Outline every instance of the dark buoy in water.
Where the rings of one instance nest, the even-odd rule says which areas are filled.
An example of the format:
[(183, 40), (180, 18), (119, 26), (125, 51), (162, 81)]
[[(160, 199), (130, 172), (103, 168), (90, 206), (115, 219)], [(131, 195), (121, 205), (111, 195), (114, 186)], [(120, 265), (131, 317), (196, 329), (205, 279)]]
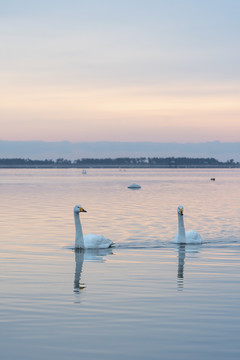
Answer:
[(142, 187), (139, 185), (134, 183), (130, 185), (127, 187), (130, 189), (139, 189)]
[(215, 178), (212, 178), (209, 180), (214, 181), (215, 181)]

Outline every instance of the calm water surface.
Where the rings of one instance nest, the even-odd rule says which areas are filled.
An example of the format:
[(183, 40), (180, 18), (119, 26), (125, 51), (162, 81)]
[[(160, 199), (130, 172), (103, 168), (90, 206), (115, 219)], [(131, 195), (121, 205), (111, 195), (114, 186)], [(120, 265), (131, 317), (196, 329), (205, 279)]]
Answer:
[[(0, 262), (1, 266), (0, 329), (0, 358), (4, 360), (27, 359), (115, 359), (240, 359), (239, 335), (240, 331), (240, 207), (239, 196), (240, 174), (239, 169), (197, 170), (88, 170), (85, 176), (81, 170), (20, 170), (0, 170)], [(115, 242), (114, 249), (75, 253), (72, 249), (74, 242), (73, 206), (79, 203), (89, 211), (81, 216), (84, 233), (101, 233)], [(177, 230), (177, 219), (176, 210), (178, 205), (184, 205), (186, 230), (198, 230), (204, 240), (203, 245), (193, 246), (173, 245), (173, 239)], [(131, 190), (126, 187), (135, 181), (143, 187), (139, 190)], [(215, 176), (215, 183), (209, 180)]]

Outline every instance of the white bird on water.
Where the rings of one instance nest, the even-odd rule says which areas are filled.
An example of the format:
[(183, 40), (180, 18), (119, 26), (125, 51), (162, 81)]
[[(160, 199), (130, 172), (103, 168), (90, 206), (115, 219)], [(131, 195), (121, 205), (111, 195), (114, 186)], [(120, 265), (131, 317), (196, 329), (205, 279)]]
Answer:
[(83, 233), (81, 224), (80, 219), (80, 215), (79, 217), (80, 212), (86, 212), (88, 211), (84, 210), (82, 206), (78, 205), (77, 204), (74, 208), (75, 231), (75, 249), (102, 249), (111, 247), (114, 243), (110, 240), (101, 235), (95, 234), (90, 234), (83, 236)]
[(202, 243), (203, 240), (202, 239), (198, 232), (194, 231), (195, 230), (185, 232), (185, 230), (183, 218), (183, 206), (178, 206), (177, 210), (178, 216), (178, 232), (174, 240), (175, 243), (196, 244)]

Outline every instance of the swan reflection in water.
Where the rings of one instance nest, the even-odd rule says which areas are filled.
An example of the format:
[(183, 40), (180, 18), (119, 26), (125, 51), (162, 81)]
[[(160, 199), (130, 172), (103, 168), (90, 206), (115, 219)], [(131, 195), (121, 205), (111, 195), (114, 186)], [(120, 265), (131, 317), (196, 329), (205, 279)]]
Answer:
[(112, 249), (110, 248), (108, 249), (91, 249), (85, 250), (79, 249), (75, 249), (75, 269), (74, 284), (74, 288), (73, 292), (78, 293), (86, 287), (86, 285), (85, 284), (80, 282), (81, 281), (81, 277), (83, 266), (84, 261), (91, 262), (105, 262), (104, 256), (113, 254)]
[(186, 253), (189, 254), (194, 257), (199, 251), (199, 250), (202, 245), (200, 244), (177, 244), (174, 246), (177, 251), (178, 251), (178, 261), (177, 280), (177, 287), (179, 291), (183, 290), (184, 286), (184, 267), (185, 263)]

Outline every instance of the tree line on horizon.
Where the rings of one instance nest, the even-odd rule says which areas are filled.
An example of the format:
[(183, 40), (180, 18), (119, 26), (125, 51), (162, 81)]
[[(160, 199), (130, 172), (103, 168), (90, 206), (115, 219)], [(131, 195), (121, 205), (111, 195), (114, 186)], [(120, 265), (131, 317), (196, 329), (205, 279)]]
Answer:
[(62, 167), (71, 167), (104, 166), (109, 166), (107, 167), (116, 166), (122, 166), (135, 167), (144, 166), (155, 167), (160, 166), (160, 167), (197, 166), (211, 166), (238, 167), (239, 163), (231, 159), (224, 162), (219, 161), (214, 158), (203, 158), (181, 157), (168, 157), (164, 158), (158, 157), (139, 157), (135, 158), (125, 157), (120, 157), (118, 158), (86, 158), (78, 159), (73, 161), (64, 159), (65, 158), (59, 158), (55, 160), (50, 159), (40, 160), (35, 160), (20, 158), (0, 158), (0, 166), (31, 166)]

